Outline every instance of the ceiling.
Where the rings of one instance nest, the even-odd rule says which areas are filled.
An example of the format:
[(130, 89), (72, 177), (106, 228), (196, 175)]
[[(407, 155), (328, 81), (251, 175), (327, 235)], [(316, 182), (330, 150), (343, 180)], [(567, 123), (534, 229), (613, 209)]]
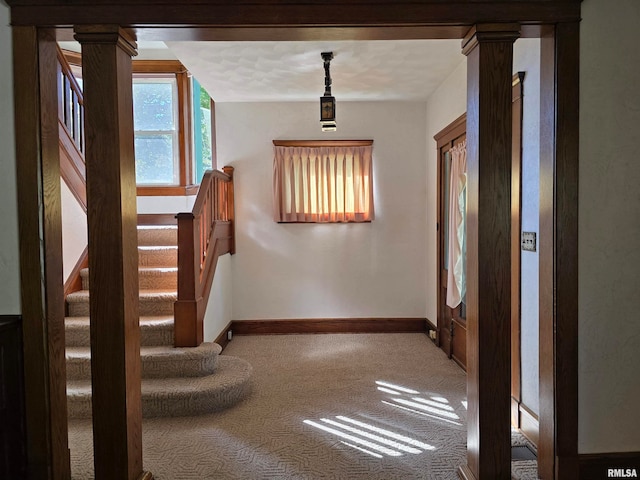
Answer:
[[(217, 102), (317, 101), (324, 91), (324, 70), (321, 52), (334, 51), (334, 58), (331, 63), (332, 92), (338, 101), (373, 101), (396, 100), (405, 101), (426, 100), (430, 95), (464, 59), (461, 50), (460, 40), (380, 40), (376, 41), (335, 41), (229, 42), (225, 41), (207, 42), (168, 42), (166, 46), (159, 42), (139, 42), (140, 59), (179, 59)], [(63, 48), (78, 50), (78, 45), (64, 41)]]

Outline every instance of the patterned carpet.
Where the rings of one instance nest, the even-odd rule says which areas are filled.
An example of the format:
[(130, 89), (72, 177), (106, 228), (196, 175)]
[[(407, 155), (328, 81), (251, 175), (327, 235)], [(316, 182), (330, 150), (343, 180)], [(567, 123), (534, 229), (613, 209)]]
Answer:
[[(329, 335), (236, 336), (223, 353), (245, 359), (254, 366), (252, 395), (227, 411), (197, 417), (144, 419), (143, 427), (144, 466), (159, 480), (246, 479), (431, 479), (436, 480), (457, 479), (456, 469), (466, 461), (466, 378), (464, 372), (452, 362), (423, 334), (333, 334)], [(69, 423), (73, 479), (92, 479), (91, 423), (83, 420)]]

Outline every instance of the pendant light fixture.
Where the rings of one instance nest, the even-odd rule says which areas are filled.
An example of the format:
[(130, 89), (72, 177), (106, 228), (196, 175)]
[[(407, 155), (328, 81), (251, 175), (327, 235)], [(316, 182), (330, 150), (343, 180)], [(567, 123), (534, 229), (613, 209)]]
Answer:
[(332, 52), (323, 52), (321, 55), (324, 62), (325, 78), (325, 88), (324, 95), (320, 99), (320, 121), (323, 132), (337, 130), (336, 119), (336, 114), (335, 99), (331, 93), (331, 88), (330, 63), (334, 56)]

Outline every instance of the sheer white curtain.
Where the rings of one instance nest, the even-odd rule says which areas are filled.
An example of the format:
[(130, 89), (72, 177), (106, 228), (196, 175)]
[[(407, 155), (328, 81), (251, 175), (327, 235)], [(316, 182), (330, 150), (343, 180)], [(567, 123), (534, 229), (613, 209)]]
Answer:
[(274, 218), (276, 222), (367, 222), (373, 220), (372, 165), (372, 146), (322, 146), (318, 147), (296, 146), (274, 146), (274, 170), (273, 174)]
[(458, 306), (464, 298), (466, 293), (466, 197), (467, 175), (466, 140), (450, 149), (451, 165), (449, 199), (448, 265), (447, 296), (446, 304), (453, 309)]

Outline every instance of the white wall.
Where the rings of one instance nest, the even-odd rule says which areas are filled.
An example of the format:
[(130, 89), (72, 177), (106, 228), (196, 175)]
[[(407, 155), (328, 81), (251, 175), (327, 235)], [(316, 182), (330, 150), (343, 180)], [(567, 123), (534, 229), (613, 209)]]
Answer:
[(12, 40), (11, 30), (9, 26), (9, 9), (4, 3), (0, 3), (0, 65), (4, 66), (0, 71), (0, 172), (0, 220), (2, 224), (0, 231), (0, 314), (20, 314), (19, 254), (17, 218), (16, 181), (15, 170), (16, 159), (15, 154), (13, 106)]
[(66, 281), (86, 247), (88, 242), (87, 221), (86, 214), (81, 206), (71, 192), (65, 181), (61, 179), (61, 197), (62, 231), (63, 263), (63, 279)]
[(204, 322), (204, 341), (214, 341), (232, 320), (232, 285), (231, 254), (226, 254), (219, 257), (216, 268), (210, 295), (205, 313)]
[(426, 107), (426, 189), (427, 193), (426, 206), (426, 226), (427, 230), (426, 241), (426, 263), (427, 285), (425, 298), (427, 317), (435, 326), (437, 322), (437, 313), (438, 291), (437, 287), (438, 265), (437, 249), (438, 235), (436, 228), (438, 219), (437, 202), (437, 187), (438, 183), (437, 168), (438, 162), (437, 145), (434, 139), (435, 135), (452, 122), (466, 112), (467, 102), (466, 98), (467, 68), (466, 58), (461, 53), (459, 65), (428, 99)]
[(165, 197), (161, 196), (139, 196), (137, 199), (137, 213), (142, 214), (157, 214), (172, 213), (191, 212), (195, 200), (195, 196), (169, 196)]
[[(535, 232), (539, 234), (539, 181), (540, 125), (540, 39), (518, 39), (514, 46), (514, 72), (525, 71), (523, 107), (522, 168), (522, 178), (521, 231)], [(539, 288), (538, 252), (521, 251), (521, 399), (523, 404), (535, 414), (539, 413)]]
[[(379, 317), (425, 317), (425, 223), (425, 105), (420, 103), (378, 102), (347, 103), (337, 100), (338, 132), (324, 134), (320, 131), (317, 103), (221, 103), (216, 105), (218, 156), (224, 163), (235, 167), (237, 253), (233, 258), (233, 319)], [(374, 139), (374, 196), (376, 219), (369, 224), (277, 224), (272, 219), (272, 139), (332, 139)]]
[(640, 451), (640, 412), (637, 407), (640, 396), (640, 376), (637, 369), (640, 364), (640, 294), (640, 252), (638, 248), (640, 235), (640, 166), (639, 155), (640, 97), (637, 91), (640, 80), (640, 65), (637, 48), (637, 30), (640, 23), (640, 3), (636, 0), (612, 0), (607, 2), (587, 0), (582, 3), (580, 74), (580, 163), (579, 196), (579, 452)]

